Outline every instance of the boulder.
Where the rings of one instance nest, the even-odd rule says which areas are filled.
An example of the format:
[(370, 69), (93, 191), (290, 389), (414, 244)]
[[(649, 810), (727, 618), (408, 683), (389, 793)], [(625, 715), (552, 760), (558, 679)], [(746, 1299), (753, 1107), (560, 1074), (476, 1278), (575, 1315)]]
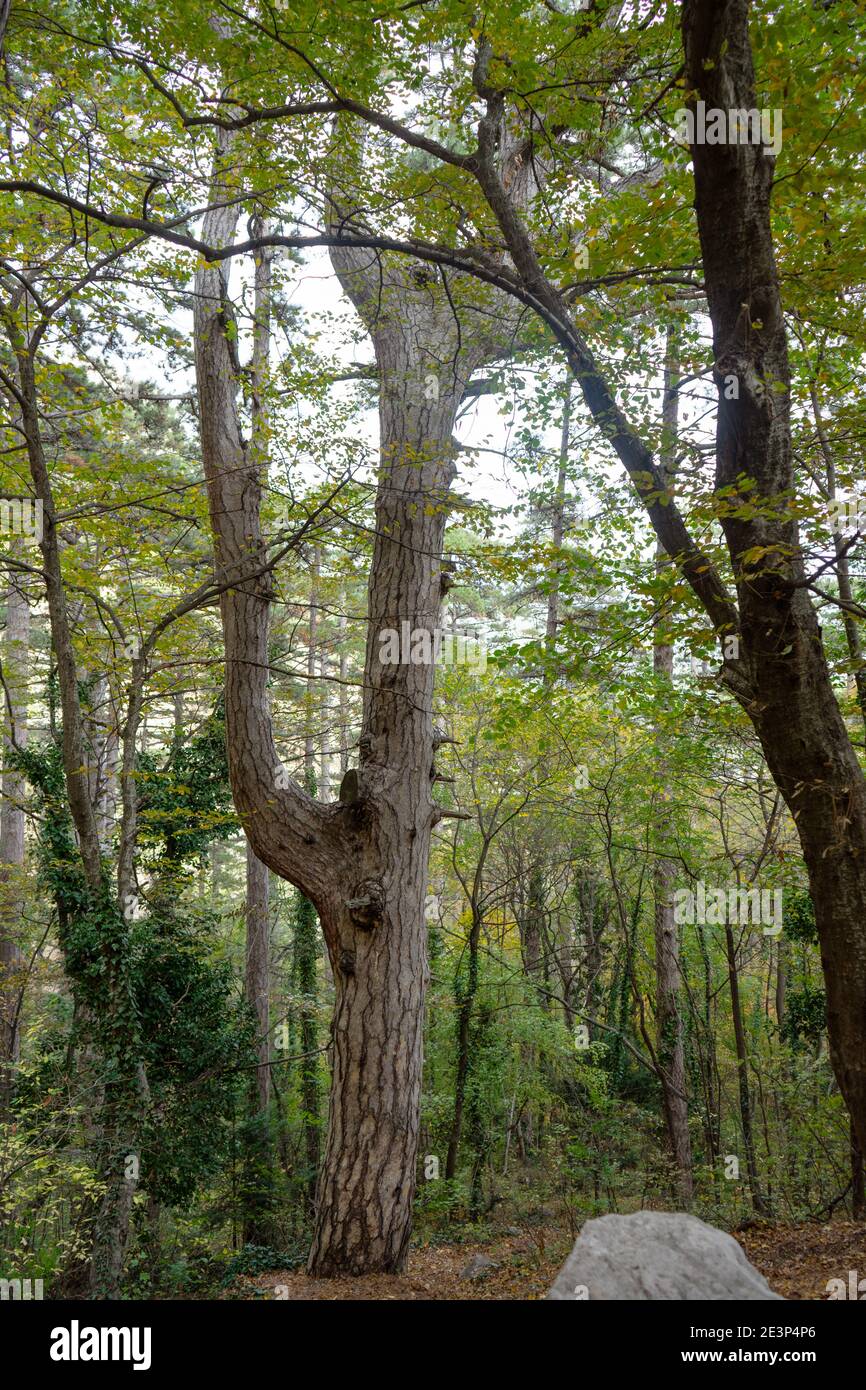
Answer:
[(552, 1300), (771, 1300), (780, 1298), (749, 1261), (734, 1238), (689, 1214), (643, 1211), (628, 1215), (607, 1215), (587, 1222), (546, 1298)]

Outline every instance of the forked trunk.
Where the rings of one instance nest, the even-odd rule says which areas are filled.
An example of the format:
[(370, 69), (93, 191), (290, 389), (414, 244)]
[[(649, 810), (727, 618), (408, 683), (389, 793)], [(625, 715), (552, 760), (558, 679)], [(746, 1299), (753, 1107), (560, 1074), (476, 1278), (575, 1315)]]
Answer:
[[(452, 428), (476, 356), (464, 348), (465, 329), (455, 318), (454, 298), (421, 267), (381, 272), (365, 252), (361, 265), (347, 253), (339, 267), (371, 329), (380, 371), (381, 458), (374, 549), (369, 582), (369, 618), (359, 765), (343, 778), (339, 804), (322, 805), (286, 776), (276, 751), (268, 702), (268, 620), (271, 557), (260, 527), (261, 462), (241, 437), (237, 400), (236, 334), (226, 276), (217, 265), (202, 266), (196, 275), (196, 359), (202, 447), (219, 572), (226, 661), (226, 718), (229, 767), (235, 803), (254, 851), (273, 871), (295, 884), (316, 907), (325, 937), (336, 987), (331, 1104), (309, 1267), (315, 1273), (399, 1271), (409, 1243), (420, 1103), (422, 1019), (427, 972), (424, 909), (430, 836), (437, 814), (433, 802), (433, 640), (440, 607), (442, 546), (453, 465)], [(209, 212), (201, 233), (211, 246), (229, 245), (238, 219), (231, 167), (232, 139), (221, 135)]]

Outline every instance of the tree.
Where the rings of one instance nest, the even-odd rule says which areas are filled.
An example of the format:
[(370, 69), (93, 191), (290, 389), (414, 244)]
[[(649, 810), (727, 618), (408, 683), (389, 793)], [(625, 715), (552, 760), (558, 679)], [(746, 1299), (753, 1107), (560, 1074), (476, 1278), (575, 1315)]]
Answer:
[[(803, 45), (780, 42), (786, 23), (806, 32), (792, 4), (753, 9), (742, 0), (660, 7), (488, 7), (481, 21), (450, 5), (404, 9), (371, 27), (353, 4), (256, 9), (192, 2), (151, 16), (125, 5), (109, 39), (101, 12), (13, 18), (5, 36), (8, 169), (1, 384), (12, 415), (3, 459), (24, 454), (47, 519), (38, 577), (48, 596), (73, 835), (57, 940), (106, 1076), (94, 1288), (119, 1288), (131, 1200), (116, 1159), (138, 1145), (148, 1086), (125, 915), (165, 787), (141, 735), (152, 710), (159, 728), (186, 669), (225, 658), (227, 749), (232, 790), (249, 845), (248, 994), (259, 1014), (256, 1115), (266, 1112), (268, 967), (264, 899), (270, 870), (299, 889), (295, 964), (305, 1002), (302, 1083), (307, 1169), (318, 1161), (317, 1036), (305, 1009), (316, 990), (315, 916), (321, 921), (335, 993), (332, 1095), (309, 1267), (316, 1273), (401, 1268), (409, 1237), (421, 1090), (428, 856), (438, 808), (432, 641), (449, 572), (444, 562), (446, 514), (456, 503), (457, 416), (483, 364), (508, 358), (546, 433), (568, 375), (550, 549), (525, 527), (479, 578), (513, 615), (547, 595), (527, 660), (509, 643), (502, 653), (550, 736), (583, 763), (567, 704), (596, 705), (603, 736), (587, 802), (536, 838), (518, 826), (493, 847), (527, 881), (487, 915), (473, 898), (465, 991), (458, 999), (457, 1055), (436, 1066), (452, 1076), (450, 1173), (466, 1130), (477, 1175), (491, 1148), (473, 1078), (499, 1025), (487, 1006), (485, 953), (499, 930), (497, 971), (520, 934), (521, 1008), (536, 1009), (513, 1068), (529, 1072), (537, 1036), (587, 1013), (603, 1061), (575, 1064), (571, 1095), (598, 1066), (618, 1098), (663, 1114), (686, 1202), (693, 1176), (687, 1110), (701, 1088), (708, 1162), (741, 1125), (754, 1197), (773, 1185), (764, 1082), (748, 1069), (807, 1021), (819, 1068), (823, 1004), (799, 947), (774, 948), (775, 1003), (759, 971), (760, 945), (699, 928), (679, 939), (669, 897), (680, 871), (696, 876), (725, 834), (684, 762), (693, 747), (708, 784), (728, 783), (708, 762), (711, 731), (734, 761), (760, 771), (757, 738), (791, 818), (768, 838), (772, 877), (801, 888), (805, 869), (788, 841), (797, 827), (820, 936), (833, 1065), (860, 1140), (866, 1123), (866, 790), (850, 730), (862, 665), (855, 543), (822, 534), (820, 512), (858, 478), (845, 446), (863, 427), (849, 394), (864, 342), (852, 322), (858, 276), (837, 228), (863, 225), (849, 192), (850, 116), (832, 82), (813, 97), (830, 156), (816, 312), (791, 268), (794, 227), (816, 201), (814, 154), (800, 130), (784, 168), (761, 143), (693, 144), (690, 168), (669, 133), (678, 102), (747, 110), (803, 73)], [(121, 596), (128, 497), (65, 506), (66, 389), (82, 393), (134, 341), (188, 363), (189, 348), (139, 300), (194, 308), (198, 425), (213, 538), (181, 546), (206, 575), (194, 591), (164, 599), (173, 558)], [(331, 702), (321, 700), (320, 796), (311, 781), (313, 682), (334, 672), (311, 632), (306, 672), (282, 672), (274, 653), (285, 634), (281, 563), (294, 553), (320, 564), (330, 545), (348, 550), (342, 582), (369, 563), (361, 734), (351, 766), (348, 709), (340, 702), (340, 799), (330, 799)], [(325, 247), (376, 361), (325, 371), (309, 334), (298, 332), (271, 381), (263, 299), (272, 252)], [(354, 375), (379, 389), (380, 441), (375, 487), (348, 477), (365, 451), (364, 426), (340, 482), (310, 487), (282, 463), (294, 446), (308, 468), (306, 405)], [(225, 651), (187, 652), (153, 660), (173, 624), (218, 600)], [(715, 694), (678, 676), (674, 649), (681, 642), (722, 649)], [(595, 503), (585, 546), (567, 547), (566, 478), (574, 473), (582, 503)], [(160, 468), (163, 515), (184, 521), (180, 480)], [(717, 427), (715, 446), (687, 416), (690, 384)], [(518, 437), (528, 470), (545, 451), (530, 422)], [(292, 519), (272, 527), (274, 484), (292, 494)], [(839, 26), (834, 5), (808, 14), (823, 42)], [(844, 349), (818, 327), (831, 309), (844, 320)], [(171, 876), (163, 863), (147, 889), (165, 904)], [(275, 675), (306, 682), (307, 721), (295, 688), (276, 690)], [(468, 885), (492, 862), (486, 849), (461, 872)], [(712, 362), (701, 337), (704, 299), (714, 328)], [(742, 796), (761, 822), (764, 783)], [(99, 530), (99, 544), (75, 532), (82, 515)], [(716, 1006), (726, 969), (733, 1013)], [(292, 777), (306, 735), (305, 783)], [(745, 829), (727, 867), (739, 876)], [(120, 820), (111, 805), (117, 747)], [(314, 465), (344, 454), (327, 440)], [(787, 1145), (795, 1119), (779, 1102)], [(795, 1058), (775, 1095), (797, 1081)], [(87, 159), (71, 168), (68, 139)]]
[[(683, 1018), (681, 1008), (680, 949), (674, 911), (673, 893), (676, 880), (676, 863), (660, 849), (653, 871), (654, 904), (657, 1037), (657, 1056), (669, 1140), (678, 1175), (680, 1197), (687, 1207), (693, 1196), (692, 1155), (688, 1124)], [(671, 488), (674, 484), (679, 406), (678, 380), (680, 369), (675, 348), (675, 332), (668, 328), (663, 391), (663, 440), (661, 463)], [(653, 650), (653, 669), (659, 686), (657, 697), (661, 705), (669, 691), (673, 676), (674, 650), (664, 631), (664, 614), (660, 613), (656, 621), (656, 637)], [(667, 560), (662, 547), (656, 544), (656, 564), (662, 571)], [(668, 785), (663, 790), (664, 802), (671, 798)]]
[(27, 595), (19, 582), (11, 583), (7, 592), (6, 626), (3, 677), (9, 729), (4, 748), (0, 818), (0, 1117), (7, 1113), (14, 1082), (14, 1067), (18, 1060), (20, 1047), (20, 1013), (24, 987), (25, 957), (22, 948), (22, 919), (24, 906), (25, 814), (23, 805), (24, 779), (15, 762), (15, 751), (26, 745), (27, 733), (28, 651), (30, 632), (30, 608)]
[[(486, 357), (502, 350), (502, 331), (489, 332), (487, 306), (473, 304), (465, 277), (442, 283), (425, 267), (334, 248), (334, 264), (374, 342), (380, 379), (380, 466), (368, 600), (368, 626), (359, 766), (344, 777), (337, 811), (317, 803), (297, 786), (281, 787), (266, 694), (268, 572), (260, 533), (258, 468), (242, 440), (236, 397), (236, 362), (226, 276), (221, 268), (203, 267), (196, 275), (196, 353), (202, 444), (218, 557), (226, 581), (221, 601), (226, 649), (226, 713), (233, 792), (256, 855), (310, 897), (318, 912), (336, 983), (331, 1102), (309, 1268), (316, 1273), (402, 1269), (410, 1235), (421, 1082), (423, 1005), (427, 974), (424, 912), (430, 833), (441, 814), (431, 797), (435, 744), (432, 721), (433, 655), (443, 585), (441, 561), (449, 491), (455, 475), (452, 436), (457, 411), (474, 372)], [(210, 209), (202, 227), (207, 244), (230, 247), (239, 209), (230, 192), (238, 141), (220, 133)], [(260, 562), (259, 574), (242, 589), (232, 586), (252, 558)], [(405, 643), (407, 630), (413, 650), (392, 656), (390, 642)], [(352, 218), (332, 195), (334, 219)], [(391, 1043), (401, 1037), (395, 1059)]]

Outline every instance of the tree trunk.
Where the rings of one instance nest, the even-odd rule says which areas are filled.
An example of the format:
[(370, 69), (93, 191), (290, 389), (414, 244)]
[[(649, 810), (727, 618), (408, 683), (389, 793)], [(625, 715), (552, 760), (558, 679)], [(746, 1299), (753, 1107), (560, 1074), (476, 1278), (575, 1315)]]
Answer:
[(587, 1024), (589, 1041), (596, 1041), (596, 1030), (592, 1021), (597, 1019), (603, 963), (602, 939), (607, 925), (607, 912), (599, 890), (599, 886), (591, 871), (581, 871), (577, 887), (577, 894), (582, 932), (583, 962), (585, 981), (583, 991), (583, 1010), (591, 1022)]
[(317, 1198), (317, 1218), (309, 1264), (311, 1273), (403, 1269), (410, 1235), (421, 1086), (423, 1006), (428, 974), (424, 910), (430, 837), (435, 816), (430, 787), (434, 751), (432, 723), (433, 666), (431, 660), (384, 662), (383, 634), (408, 631), (434, 634), (440, 607), (440, 566), (448, 493), (454, 473), (451, 434), (463, 386), (439, 380), (439, 363), (453, 360), (436, 322), (436, 306), (416, 290), (415, 322), (392, 323), (374, 336), (382, 379), (380, 406), (381, 467), (376, 506), (376, 533), (369, 582), (364, 711), (358, 774), (358, 799), (345, 806), (345, 819), (357, 851), (356, 882), (347, 884), (351, 897), (370, 901), (360, 911), (373, 917), (372, 931), (346, 917), (345, 908), (329, 923), (327, 910), (320, 912), (334, 967), (333, 1071), (328, 1133)]
[(864, 1160), (862, 1152), (852, 1123), (850, 1137), (852, 1181), (852, 1216), (854, 1220), (862, 1220), (866, 1214), (866, 1184), (864, 1184)]
[[(476, 86), (486, 105), (470, 166), (492, 210), (520, 279), (566, 353), (590, 413), (622, 463), (663, 545), (704, 607), (718, 636), (737, 636), (740, 651), (725, 658), (722, 678), (753, 721), (772, 775), (796, 823), (810, 882), (826, 982), (831, 1061), (862, 1146), (866, 1149), (866, 784), (834, 695), (815, 613), (808, 597), (796, 525), (785, 500), (794, 490), (789, 417), (790, 374), (769, 217), (774, 160), (760, 144), (697, 144), (691, 147), (705, 284), (714, 337), (714, 377), (718, 388), (717, 465), (720, 517), (735, 576), (739, 605), (734, 603), (712, 561), (690, 535), (677, 506), (669, 501), (662, 471), (620, 407), (560, 292), (544, 274), (531, 238), (495, 164), (506, 96), (485, 86), (492, 47), (483, 39), (475, 69)], [(746, 0), (685, 0), (682, 11), (686, 82), (692, 105), (701, 98), (709, 109), (753, 109), (756, 103)], [(747, 478), (749, 489), (739, 496), (739, 478)], [(736, 380), (739, 394), (726, 390)]]
[(27, 671), (30, 630), (30, 609), (26, 594), (12, 582), (8, 590), (3, 669), (7, 707), (8, 731), (3, 743), (2, 802), (0, 809), (0, 1120), (7, 1114), (14, 1083), (14, 1069), (19, 1057), (20, 1036), (19, 1021), (24, 982), (25, 957), (21, 947), (24, 903), (23, 880), (25, 841), (24, 778), (11, 762), (11, 751), (27, 743)]
[(270, 951), (269, 872), (267, 866), (258, 860), (248, 841), (246, 849), (246, 939), (244, 993), (255, 1019), (258, 1064), (251, 1080), (249, 1126), (245, 1157), (247, 1168), (244, 1231), (244, 1242), (266, 1245), (272, 1243), (273, 1229), (271, 1194), (272, 1153), (268, 1123), (270, 1100)]
[[(293, 970), (294, 982), (301, 996), (301, 1045), (300, 1076), (303, 1119), (303, 1144), (306, 1168), (306, 1188), (310, 1215), (314, 1217), (321, 1155), (317, 1000), (318, 990), (317, 967), (318, 952), (317, 932), (318, 924), (315, 906), (308, 898), (299, 894), (294, 921), (294, 953)], [(315, 691), (316, 656), (318, 636), (318, 610), (317, 601), (321, 562), (321, 548), (316, 545), (313, 562), (309, 614), (306, 707), (305, 767), (306, 790), (312, 795), (316, 794), (314, 720), (316, 708)]]
[(321, 730), (320, 765), (318, 784), (320, 797), (326, 803), (331, 800), (331, 749), (330, 745), (331, 717), (331, 706), (329, 682), (330, 663), (327, 651), (323, 649), (320, 656), (319, 673), (321, 684), (319, 711)]
[(310, 1213), (314, 1212), (320, 1157), (320, 1117), (319, 1042), (317, 1012), (318, 999), (317, 962), (317, 920), (315, 906), (304, 896), (299, 893), (294, 918), (293, 966), (292, 975), (293, 984), (300, 996), (301, 1025), (300, 1044), (301, 1057), (299, 1066), (303, 1120), (303, 1144), (306, 1168), (305, 1181)]
[(680, 1004), (680, 970), (678, 929), (674, 919), (673, 896), (676, 875), (673, 861), (661, 857), (654, 868), (656, 1004), (657, 1016), (657, 1052), (663, 1096), (665, 1119), (672, 1156), (677, 1170), (680, 1198), (687, 1207), (693, 1196), (692, 1156), (688, 1120), (683, 1020)]
[(781, 1031), (785, 1018), (787, 981), (785, 941), (779, 937), (776, 950), (776, 977), (775, 1000), (776, 1022), (777, 1028)]
[[(853, 665), (854, 678), (861, 718), (866, 732), (866, 665), (864, 661), (859, 625), (850, 608), (843, 607), (842, 617), (848, 651)], [(835, 458), (829, 441), (816, 383), (810, 384), (810, 396), (818, 439), (826, 470), (826, 494), (828, 502), (836, 501), (837, 494), (837, 479)], [(852, 1182), (852, 1214), (856, 1220), (866, 1215), (866, 1189), (864, 1185), (863, 1149), (858, 1140), (856, 1130), (852, 1118), (850, 1139)], [(854, 602), (845, 538), (835, 529), (833, 535), (839, 596), (843, 604), (850, 605)], [(785, 985), (784, 945), (781, 938), (778, 945), (777, 1002), (777, 1025), (781, 1028), (784, 1016)]]
[[(376, 505), (376, 533), (370, 574), (364, 708), (359, 768), (346, 775), (340, 803), (324, 807), (286, 777), (276, 753), (268, 703), (267, 623), (272, 559), (260, 535), (260, 474), (242, 438), (237, 403), (236, 330), (222, 266), (203, 264), (196, 273), (195, 339), (201, 442), (219, 575), (226, 664), (226, 714), (229, 767), (235, 803), (256, 854), (316, 904), (335, 980), (332, 1092), (309, 1268), (315, 1274), (401, 1270), (410, 1237), (420, 1102), (423, 1003), (427, 977), (424, 909), (430, 836), (437, 814), (431, 797), (433, 665), (430, 661), (388, 660), (380, 638), (407, 623), (432, 637), (440, 606), (440, 559), (453, 465), (452, 427), (475, 359), (464, 349), (452, 302), (423, 267), (408, 266), (382, 276), (368, 256), (347, 255), (338, 266), (373, 334), (380, 371), (381, 468)], [(211, 209), (201, 232), (210, 245), (227, 246), (234, 236), (239, 206), (232, 202), (231, 137), (220, 133)]]
[(63, 719), (63, 759), (68, 802), (77, 837), (87, 896), (86, 903), (75, 902), (75, 915), (92, 914), (97, 927), (100, 971), (97, 983), (91, 953), (83, 961), (67, 935), (68, 921), (61, 927), (60, 942), (76, 996), (87, 1013), (106, 1076), (96, 1163), (102, 1189), (94, 1224), (90, 1266), (91, 1292), (98, 1297), (119, 1297), (137, 1175), (138, 1138), (149, 1092), (141, 1058), (139, 1025), (129, 977), (128, 930), (123, 914), (124, 886), (131, 868), (135, 807), (133, 758), (144, 682), (143, 660), (135, 662), (124, 739), (124, 831), (126, 850), (122, 848), (118, 868), (118, 895), (112, 898), (104, 876), (96, 811), (90, 794), (78, 673), (63, 581), (59, 540), (51, 480), (42, 440), (33, 348), (10, 327), (11, 344), (16, 356), (23, 427), (34, 491), (43, 504), (42, 562)]
[[(559, 623), (559, 587), (562, 568), (561, 552), (564, 533), (564, 518), (572, 401), (572, 378), (570, 372), (565, 383), (559, 457), (551, 527), (551, 542), (554, 555), (553, 573), (548, 594), (546, 622), (546, 640), (549, 657), (553, 655)], [(545, 684), (552, 681), (554, 672), (548, 668), (545, 672)]]
[[(339, 664), (338, 705), (339, 752), (339, 762), (340, 778), (344, 777), (349, 765), (349, 750), (350, 734), (347, 685), (348, 679), (348, 654), (347, 650), (348, 634), (348, 621), (345, 613), (340, 614), (338, 633)], [(344, 606), (348, 599), (344, 589), (342, 600)]]
[[(721, 518), (737, 581), (741, 637), (753, 695), (745, 705), (758, 733), (770, 770), (795, 820), (809, 874), (826, 984), (831, 1061), (862, 1146), (866, 1148), (866, 784), (832, 689), (817, 619), (807, 592), (796, 523), (780, 500), (793, 486), (790, 429), (790, 372), (769, 217), (774, 161), (763, 145), (697, 145), (692, 146), (698, 223), (714, 341), (714, 371), (719, 390), (717, 441), (717, 487), (733, 489), (730, 512), (737, 510), (738, 479), (744, 475), (758, 484), (747, 496), (762, 509), (757, 520), (728, 514)], [(747, 0), (687, 0), (682, 9), (687, 86), (711, 108), (749, 108), (755, 105)], [(732, 378), (738, 382), (738, 396), (721, 389)], [(764, 550), (757, 559), (747, 557), (756, 544)]]
[[(548, 935), (545, 930), (545, 887), (542, 863), (533, 858), (528, 874), (528, 893), (517, 918), (524, 972), (541, 1009), (549, 1013), (550, 1001), (545, 969), (547, 958)], [(536, 1147), (537, 1139), (534, 1109), (527, 1107), (522, 1119), (525, 1152), (532, 1154)], [(521, 1043), (521, 1064), (527, 1076), (535, 1074), (538, 1063), (538, 1048), (534, 1042)], [(561, 980), (563, 975), (560, 965), (559, 952), (554, 952)], [(566, 1012), (568, 1007), (566, 988)]]
[[(246, 1159), (247, 1164), (244, 1239), (248, 1243), (271, 1244), (273, 1236), (272, 1203), (272, 1176), (273, 1158), (269, 1127), (270, 1085), (270, 921), (269, 870), (246, 841), (246, 925), (245, 996), (253, 1013), (257, 1032), (258, 1063), (250, 1090), (250, 1109)], [(263, 472), (269, 458), (268, 396), (271, 330), (272, 254), (267, 248), (256, 255), (254, 277), (253, 346), (251, 380), (251, 454), (254, 467)], [(254, 224), (255, 235), (262, 235), (267, 225), (259, 217)]]
[[(680, 955), (678, 929), (675, 919), (673, 898), (677, 874), (675, 861), (659, 853), (654, 863), (653, 878), (654, 900), (657, 1054), (668, 1139), (677, 1174), (680, 1199), (686, 1207), (693, 1198), (692, 1152), (689, 1132), (683, 1022), (680, 998)], [(661, 463), (670, 487), (674, 485), (679, 407), (679, 364), (674, 342), (674, 331), (668, 329), (663, 391)], [(663, 609), (654, 621), (653, 667), (656, 684), (656, 699), (664, 702), (672, 684), (674, 651), (664, 631), (668, 616)], [(656, 570), (662, 572), (670, 563), (659, 542), (656, 551)], [(671, 788), (665, 784), (662, 788), (663, 802), (670, 800)], [(656, 729), (657, 740), (662, 738), (662, 720)]]
[(725, 924), (725, 935), (731, 1003), (736, 1049), (739, 1104), (748, 1180), (754, 1210), (761, 1215), (769, 1215), (769, 1211), (760, 1189), (752, 1125), (752, 1109), (748, 1073), (748, 1057), (741, 1005), (735, 943), (730, 923)]
[(457, 1006), (457, 1049), (454, 1091), (454, 1107), (446, 1160), (445, 1178), (451, 1181), (456, 1175), (468, 1080), (471, 1064), (470, 1033), (474, 1003), (478, 988), (479, 972), (479, 946), (482, 921), (480, 915), (474, 911), (468, 942), (468, 963), (466, 980), (462, 983), (459, 973), (455, 981), (455, 994)]
[[(850, 606), (845, 606), (841, 614), (848, 649), (852, 662), (855, 685), (862, 719), (866, 729), (866, 663), (864, 663), (860, 628)], [(837, 499), (837, 479), (835, 459), (827, 433), (817, 387), (814, 381), (810, 384), (810, 396), (818, 439), (825, 466), (826, 480), (826, 499), (830, 504)], [(833, 540), (836, 557), (836, 570), (840, 601), (845, 605), (852, 605), (854, 597), (851, 582), (849, 564), (845, 538), (837, 529), (833, 531)]]

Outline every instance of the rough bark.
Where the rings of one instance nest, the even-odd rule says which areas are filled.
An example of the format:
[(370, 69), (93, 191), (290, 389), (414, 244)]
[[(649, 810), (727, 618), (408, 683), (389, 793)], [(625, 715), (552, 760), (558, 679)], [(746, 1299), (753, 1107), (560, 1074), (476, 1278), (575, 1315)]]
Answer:
[(292, 982), (300, 997), (301, 1024), (299, 1073), (303, 1119), (303, 1147), (306, 1172), (305, 1184), (310, 1214), (314, 1213), (320, 1160), (320, 1104), (317, 961), (317, 920), (315, 908), (306, 897), (299, 895), (294, 918), (294, 942)]

